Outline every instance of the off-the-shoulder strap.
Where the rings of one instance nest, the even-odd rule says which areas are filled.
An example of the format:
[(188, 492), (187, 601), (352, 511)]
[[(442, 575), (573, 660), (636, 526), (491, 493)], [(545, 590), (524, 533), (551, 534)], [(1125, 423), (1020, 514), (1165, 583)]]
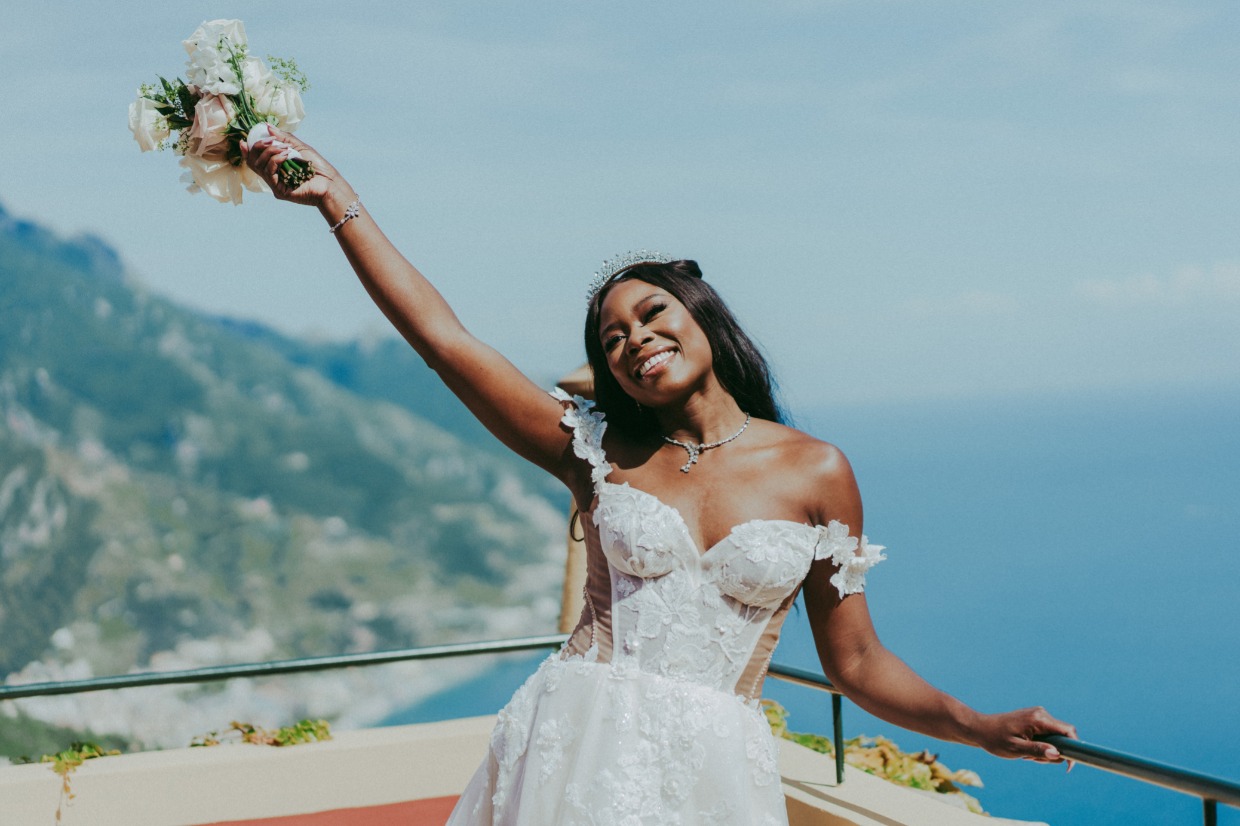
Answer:
[(818, 526), (819, 537), (815, 547), (814, 560), (830, 559), (839, 569), (830, 579), (831, 584), (836, 586), (841, 597), (864, 591), (865, 576), (869, 569), (887, 557), (882, 552), (886, 546), (869, 544), (865, 534), (859, 539), (849, 535), (849, 528), (837, 520), (833, 520), (826, 526)]
[(561, 422), (571, 428), (573, 433), (573, 448), (575, 455), (589, 463), (592, 469), (591, 478), (595, 487), (605, 479), (612, 469), (601, 446), (606, 427), (604, 414), (594, 410), (595, 402), (578, 395), (571, 395), (558, 386), (551, 393), (554, 398), (566, 404)]

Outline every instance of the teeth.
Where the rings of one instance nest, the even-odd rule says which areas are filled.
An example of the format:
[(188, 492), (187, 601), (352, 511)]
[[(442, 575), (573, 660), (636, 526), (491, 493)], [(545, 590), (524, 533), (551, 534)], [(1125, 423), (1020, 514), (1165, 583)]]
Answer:
[(673, 355), (673, 351), (669, 350), (655, 355), (648, 359), (639, 367), (638, 372), (639, 376), (643, 376), (654, 367), (668, 360)]

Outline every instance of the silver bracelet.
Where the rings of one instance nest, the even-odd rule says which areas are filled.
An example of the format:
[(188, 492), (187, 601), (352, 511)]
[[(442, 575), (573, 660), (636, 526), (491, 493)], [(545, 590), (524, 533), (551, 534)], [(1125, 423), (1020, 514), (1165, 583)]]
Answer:
[(349, 221), (357, 217), (360, 213), (360, 196), (356, 198), (348, 205), (344, 214), (340, 221), (329, 228), (330, 234), (335, 234), (339, 228)]

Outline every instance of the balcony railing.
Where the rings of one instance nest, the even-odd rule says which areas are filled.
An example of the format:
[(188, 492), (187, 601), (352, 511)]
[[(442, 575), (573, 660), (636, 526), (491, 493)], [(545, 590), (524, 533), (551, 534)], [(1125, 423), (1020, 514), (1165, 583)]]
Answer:
[[(453, 644), (384, 651), (199, 668), (180, 671), (136, 673), (80, 680), (0, 686), (0, 701), (147, 686), (198, 683), (245, 677), (259, 677), (424, 660), (558, 648), (568, 635), (549, 635), (506, 640)], [(1240, 784), (1078, 740), (1056, 735), (1039, 738), (1053, 743), (1063, 756), (1076, 762), (1197, 797), (1203, 801), (1203, 824), (1216, 826), (1218, 802), (1240, 809)], [(841, 693), (821, 673), (772, 663), (768, 674), (780, 679), (831, 693), (833, 738), (837, 784), (844, 781), (844, 754)]]

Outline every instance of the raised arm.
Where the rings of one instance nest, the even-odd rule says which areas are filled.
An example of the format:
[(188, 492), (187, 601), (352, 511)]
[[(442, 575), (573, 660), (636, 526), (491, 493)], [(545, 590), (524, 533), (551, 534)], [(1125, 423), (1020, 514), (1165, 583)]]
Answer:
[[(809, 620), (824, 673), (843, 693), (871, 714), (900, 726), (944, 740), (975, 745), (1001, 757), (1030, 759), (1053, 763), (1063, 759), (1052, 745), (1032, 739), (1037, 734), (1062, 734), (1076, 739), (1076, 728), (1051, 716), (1041, 706), (996, 714), (982, 714), (928, 683), (881, 644), (874, 629), (863, 592), (842, 596), (830, 579), (837, 569), (829, 558), (815, 562), (806, 580), (804, 591)], [(836, 451), (834, 458), (821, 466), (821, 525), (835, 519), (849, 526), (850, 536), (862, 537), (862, 503), (851, 469), (843, 455)]]
[[(400, 254), (359, 202), (357, 216), (340, 224), (334, 235), (366, 290), (390, 322), (481, 422), (512, 450), (572, 485), (577, 464), (571, 461), (570, 435), (559, 426), (561, 406), (500, 354), (468, 332), (436, 288)], [(249, 166), (270, 185), (276, 198), (317, 207), (330, 227), (338, 224), (358, 197), (346, 180), (312, 148), (290, 134), (272, 130), (276, 139), (258, 141), (252, 146), (242, 145), (242, 152)], [(276, 169), (286, 157), (286, 143), (312, 162), (319, 174), (292, 192), (280, 182)]]

